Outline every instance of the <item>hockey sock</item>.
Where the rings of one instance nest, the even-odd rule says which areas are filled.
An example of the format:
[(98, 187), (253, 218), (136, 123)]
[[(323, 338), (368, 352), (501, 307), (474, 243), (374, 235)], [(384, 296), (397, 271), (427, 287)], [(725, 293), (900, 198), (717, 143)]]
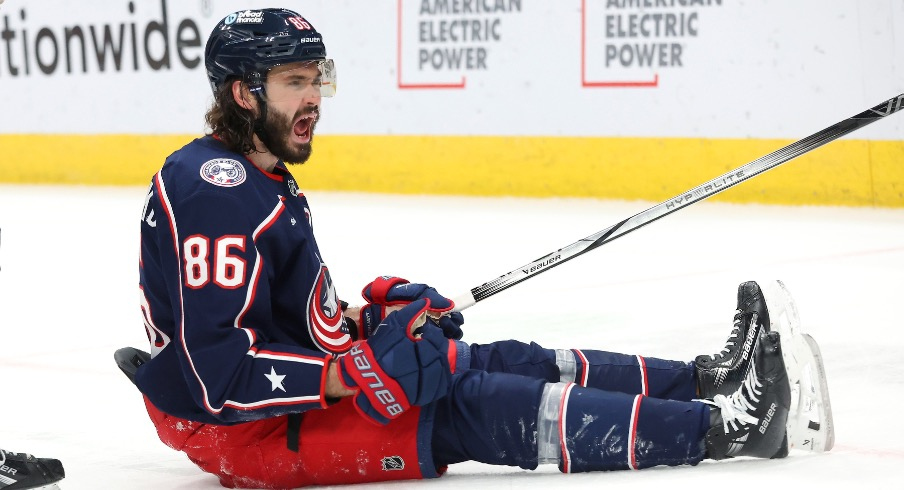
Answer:
[(568, 350), (560, 349), (555, 351), (556, 363), (560, 371), (560, 382), (572, 382), (581, 386), (632, 394), (639, 394), (651, 397), (672, 400), (689, 401), (696, 397), (696, 386), (695, 369), (692, 363), (594, 350), (572, 349)]
[(638, 469), (661, 465), (698, 464), (705, 456), (703, 437), (710, 426), (710, 410), (701, 402), (685, 402), (583, 388), (570, 383), (546, 384), (542, 393), (538, 424), (538, 459), (540, 463), (558, 464), (560, 471), (567, 473), (605, 470)]
[(470, 344), (470, 368), (493, 372), (520, 374), (553, 382), (570, 382), (587, 387), (633, 394), (640, 394), (657, 398), (689, 401), (696, 398), (696, 373), (692, 363), (594, 350), (572, 349), (546, 349), (535, 343), (527, 344), (512, 340), (482, 344)]

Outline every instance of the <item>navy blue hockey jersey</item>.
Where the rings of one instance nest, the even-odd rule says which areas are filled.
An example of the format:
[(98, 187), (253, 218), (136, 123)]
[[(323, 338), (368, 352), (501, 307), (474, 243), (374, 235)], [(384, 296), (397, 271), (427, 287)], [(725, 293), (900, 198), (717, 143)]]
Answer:
[(138, 370), (135, 383), (156, 407), (172, 415), (200, 422), (229, 424), (326, 407), (323, 391), (328, 359), (349, 349), (352, 341), (347, 329), (332, 280), (315, 242), (308, 202), (281, 161), (271, 173), (264, 172), (240, 154), (228, 150), (215, 137), (198, 138), (170, 156), (151, 182), (142, 215), (140, 259), (141, 308), (151, 347), (152, 359)]

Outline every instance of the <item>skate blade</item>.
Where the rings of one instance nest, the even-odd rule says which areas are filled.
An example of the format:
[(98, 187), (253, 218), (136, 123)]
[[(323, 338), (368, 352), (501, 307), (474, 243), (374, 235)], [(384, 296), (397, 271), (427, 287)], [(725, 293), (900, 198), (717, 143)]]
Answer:
[(770, 321), (770, 331), (778, 331), (781, 337), (790, 339), (795, 335), (802, 333), (798, 311), (795, 303), (788, 290), (782, 281), (778, 280), (770, 280), (766, 281), (758, 282), (768, 309)]
[(794, 339), (790, 354), (794, 357), (793, 361), (796, 372), (789, 372), (789, 380), (793, 383), (791, 387), (792, 400), (788, 421), (789, 448), (815, 452), (823, 452), (831, 450), (834, 445), (835, 435), (831, 405), (823, 359), (818, 344), (809, 334), (801, 334)]
[(812, 452), (823, 452), (831, 450), (834, 444), (834, 425), (823, 359), (818, 344), (810, 335), (803, 333), (796, 305), (784, 283), (778, 280), (759, 282), (769, 311), (770, 330), (779, 332), (782, 343), (783, 356), (791, 388), (791, 403), (787, 425), (789, 449), (799, 449)]

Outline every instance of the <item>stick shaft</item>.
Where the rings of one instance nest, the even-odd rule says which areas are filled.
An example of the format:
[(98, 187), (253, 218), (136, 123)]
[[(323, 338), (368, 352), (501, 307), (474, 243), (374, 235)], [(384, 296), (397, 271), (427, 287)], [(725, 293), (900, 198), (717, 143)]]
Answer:
[(456, 310), (461, 311), (487, 298), (574, 258), (597, 248), (617, 238), (670, 214), (723, 191), (874, 122), (901, 110), (904, 106), (904, 93), (809, 136), (757, 159), (654, 206), (596, 233), (537, 259), (527, 264), (472, 289), (468, 292), (454, 298)]

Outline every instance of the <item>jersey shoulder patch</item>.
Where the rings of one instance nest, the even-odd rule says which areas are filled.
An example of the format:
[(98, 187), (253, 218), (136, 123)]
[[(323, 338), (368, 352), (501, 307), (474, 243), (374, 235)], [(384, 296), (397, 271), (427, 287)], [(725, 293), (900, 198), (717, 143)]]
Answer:
[(205, 162), (200, 168), (200, 175), (202, 179), (214, 185), (222, 187), (235, 187), (246, 181), (247, 173), (243, 165), (238, 161), (234, 159), (224, 158), (215, 158)]

